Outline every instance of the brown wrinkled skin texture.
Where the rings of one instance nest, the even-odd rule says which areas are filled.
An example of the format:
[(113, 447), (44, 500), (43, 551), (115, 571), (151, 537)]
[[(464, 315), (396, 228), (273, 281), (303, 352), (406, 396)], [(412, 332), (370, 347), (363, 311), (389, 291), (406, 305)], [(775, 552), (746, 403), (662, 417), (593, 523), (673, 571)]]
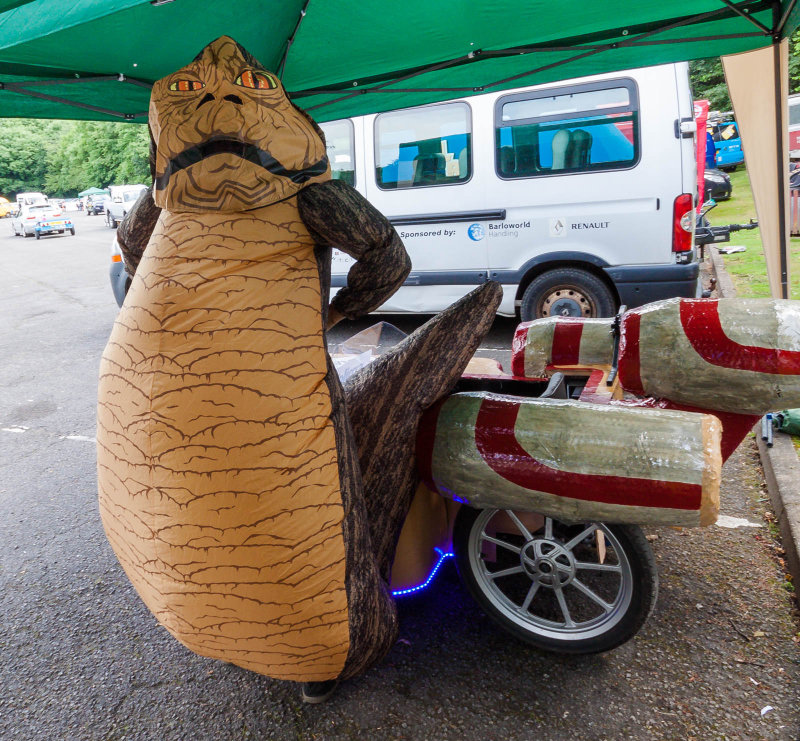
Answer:
[(363, 197), (342, 182), (330, 181), (323, 138), (315, 123), (287, 100), (281, 89), (250, 89), (235, 83), (245, 71), (260, 71), (254, 59), (225, 36), (209, 45), (190, 65), (154, 85), (151, 107), (155, 181), (121, 225), (117, 235), (133, 282), (102, 359), (98, 409), (98, 472), (101, 516), (115, 553), (145, 603), (176, 638), (201, 655), (216, 657), (277, 678), (310, 681), (355, 676), (383, 658), (397, 637), (397, 614), (387, 586), (395, 545), (416, 485), (413, 439), (422, 409), (450, 389), (490, 325), (499, 301), (499, 285), (487, 284), (431, 322), (351, 386), (347, 400), (327, 354), (324, 330), (329, 310), (330, 252), (334, 246), (357, 258), (348, 282), (330, 306), (331, 314), (355, 317), (379, 307), (406, 279), (411, 263), (394, 229)]

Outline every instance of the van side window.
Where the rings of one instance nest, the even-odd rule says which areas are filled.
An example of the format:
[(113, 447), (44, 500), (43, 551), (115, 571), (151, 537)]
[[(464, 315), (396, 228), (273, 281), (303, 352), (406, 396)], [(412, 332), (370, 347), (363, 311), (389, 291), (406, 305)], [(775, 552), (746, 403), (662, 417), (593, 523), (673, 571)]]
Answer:
[(608, 82), (511, 95), (498, 100), (495, 110), (496, 147), (496, 170), (502, 178), (532, 177), (554, 174), (626, 169), (635, 165), (639, 158), (639, 131), (638, 98), (635, 84), (629, 80), (617, 80)]
[(347, 119), (319, 124), (326, 137), (327, 154), (331, 167), (331, 175), (333, 180), (343, 180), (353, 187), (355, 184), (355, 163), (354, 140), (354, 130), (352, 122)]
[(452, 103), (386, 113), (378, 115), (375, 122), (376, 178), (378, 186), (383, 189), (398, 189), (437, 185), (459, 184), (468, 180), (471, 174), (471, 112), (467, 103)]

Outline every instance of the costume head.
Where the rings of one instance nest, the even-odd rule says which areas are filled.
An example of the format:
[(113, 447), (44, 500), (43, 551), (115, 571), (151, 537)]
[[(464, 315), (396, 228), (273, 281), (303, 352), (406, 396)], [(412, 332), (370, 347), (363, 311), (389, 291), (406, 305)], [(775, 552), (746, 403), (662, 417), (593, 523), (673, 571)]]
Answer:
[(223, 36), (209, 44), (189, 65), (156, 82), (152, 90), (149, 118), (153, 140), (155, 165), (154, 200), (157, 205), (170, 211), (212, 211), (235, 212), (261, 207), (291, 196), (308, 183), (328, 179), (328, 164), (323, 136), (317, 125), (288, 99), (278, 78), (266, 70), (233, 39)]

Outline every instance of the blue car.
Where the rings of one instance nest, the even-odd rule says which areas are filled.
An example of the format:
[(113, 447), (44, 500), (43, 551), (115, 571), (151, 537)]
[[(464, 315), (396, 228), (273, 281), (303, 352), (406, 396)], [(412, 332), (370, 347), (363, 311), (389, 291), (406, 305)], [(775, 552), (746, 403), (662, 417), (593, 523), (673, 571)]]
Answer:
[(50, 210), (43, 213), (36, 221), (34, 227), (34, 231), (36, 239), (54, 234), (63, 234), (69, 231), (71, 235), (75, 235), (75, 228), (74, 223), (70, 217), (64, 216), (60, 210)]
[(731, 119), (712, 123), (708, 125), (708, 132), (712, 135), (716, 152), (715, 157), (715, 167), (724, 170), (735, 170), (738, 165), (744, 163), (744, 157), (737, 123)]

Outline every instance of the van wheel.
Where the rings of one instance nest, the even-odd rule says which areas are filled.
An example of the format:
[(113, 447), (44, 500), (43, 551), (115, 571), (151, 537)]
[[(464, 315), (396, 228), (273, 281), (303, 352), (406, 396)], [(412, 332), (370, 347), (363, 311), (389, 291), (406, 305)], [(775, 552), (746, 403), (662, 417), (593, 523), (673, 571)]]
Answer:
[(520, 310), (522, 322), (550, 316), (567, 316), (588, 318), (613, 316), (615, 312), (615, 302), (610, 290), (603, 281), (589, 272), (578, 268), (559, 268), (544, 272), (530, 283), (523, 294)]

